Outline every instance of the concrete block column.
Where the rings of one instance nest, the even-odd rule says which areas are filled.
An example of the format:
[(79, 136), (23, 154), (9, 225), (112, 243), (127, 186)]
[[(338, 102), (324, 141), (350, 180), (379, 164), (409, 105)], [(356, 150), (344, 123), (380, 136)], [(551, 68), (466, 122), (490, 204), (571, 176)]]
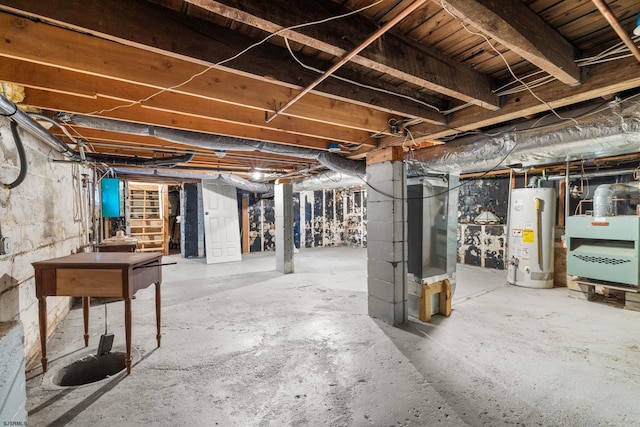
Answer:
[(367, 182), (368, 186), (367, 215), (368, 243), (368, 311), (370, 316), (393, 325), (398, 325), (407, 321), (407, 223), (406, 200), (406, 172), (403, 160), (402, 147), (390, 147), (367, 156)]
[(286, 274), (294, 272), (293, 250), (294, 246), (293, 231), (294, 224), (293, 195), (292, 185), (290, 180), (277, 180), (274, 191), (275, 211), (275, 237), (276, 259), (276, 271)]

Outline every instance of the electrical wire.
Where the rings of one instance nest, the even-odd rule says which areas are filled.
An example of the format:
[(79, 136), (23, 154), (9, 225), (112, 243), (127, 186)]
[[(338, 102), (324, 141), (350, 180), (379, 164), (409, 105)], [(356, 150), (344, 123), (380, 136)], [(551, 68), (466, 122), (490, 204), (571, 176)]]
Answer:
[(465, 23), (450, 11), (445, 4), (444, 0), (440, 0), (442, 8), (455, 19), (459, 21), (464, 29), (470, 34), (482, 37), (491, 48), (501, 57), (512, 77), (524, 86), (531, 94), (535, 98), (544, 105), (558, 118), (565, 121), (572, 120), (579, 128), (579, 123), (572, 118), (566, 118), (562, 116), (547, 102), (534, 93), (533, 91), (526, 82), (516, 76), (507, 60), (504, 56), (490, 41), (485, 35), (479, 32), (475, 32), (470, 30)]
[[(413, 97), (377, 87), (368, 85), (363, 83), (348, 79), (335, 74), (331, 74), (330, 77), (353, 85), (398, 97), (403, 98), (435, 110), (439, 113), (444, 113), (438, 107)], [(284, 40), (286, 47), (291, 57), (302, 67), (320, 74), (323, 74), (325, 71), (316, 68), (303, 63), (293, 52), (289, 43), (289, 41), (285, 36)]]
[[(423, 200), (437, 197), (441, 195), (449, 193), (473, 182), (473, 180), (469, 180), (462, 182), (455, 186), (441, 192), (421, 197), (397, 197), (380, 190), (366, 181), (366, 180), (359, 176), (357, 177), (370, 189), (386, 197), (396, 200)], [(500, 161), (490, 169), (484, 172), (474, 179), (480, 179), (499, 168), (503, 163), (512, 153), (518, 145), (518, 142), (514, 142), (514, 144), (500, 160)]]
[(28, 164), (25, 151), (24, 146), (19, 134), (18, 129), (18, 123), (12, 119), (10, 125), (11, 132), (13, 137), (17, 152), (19, 160), (19, 172), (18, 176), (14, 181), (9, 184), (4, 185), (7, 189), (11, 189), (15, 188), (21, 184), (24, 180), (26, 176)]
[(361, 12), (367, 9), (376, 6), (385, 0), (378, 0), (378, 1), (353, 11), (339, 15), (334, 16), (311, 22), (298, 24), (283, 28), (275, 32), (271, 33), (259, 41), (250, 45), (236, 54), (230, 57), (208, 66), (200, 72), (194, 74), (187, 79), (175, 85), (164, 88), (144, 98), (107, 109), (86, 113), (88, 115), (96, 115), (114, 111), (123, 108), (131, 107), (149, 100), (161, 94), (181, 87), (185, 85), (214, 68), (234, 60), (243, 55), (250, 50), (266, 42), (272, 38), (288, 31), (300, 28), (317, 25), (347, 17)]

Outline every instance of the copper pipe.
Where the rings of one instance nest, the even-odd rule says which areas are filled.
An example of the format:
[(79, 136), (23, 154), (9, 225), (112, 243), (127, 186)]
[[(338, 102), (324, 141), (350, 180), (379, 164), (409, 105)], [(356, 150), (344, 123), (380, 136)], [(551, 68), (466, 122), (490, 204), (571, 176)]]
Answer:
[(624, 30), (621, 26), (619, 22), (613, 12), (606, 3), (602, 0), (592, 0), (593, 2), (598, 8), (601, 13), (618, 35), (622, 41), (626, 44), (630, 51), (640, 63), (640, 52), (635, 44), (631, 38)]
[(428, 0), (417, 0), (380, 28), (354, 49), (346, 54), (337, 62), (311, 84), (305, 88), (296, 96), (272, 114), (266, 118), (266, 123), (268, 123), (291, 106), (332, 74), (342, 66), (348, 62), (369, 45), (376, 40), (403, 19), (427, 1)]

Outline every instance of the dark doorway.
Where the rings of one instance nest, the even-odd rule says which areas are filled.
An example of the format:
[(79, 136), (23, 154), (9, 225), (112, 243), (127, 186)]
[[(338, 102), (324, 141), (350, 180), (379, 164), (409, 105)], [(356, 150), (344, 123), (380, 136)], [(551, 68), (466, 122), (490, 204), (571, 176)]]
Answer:
[(198, 188), (197, 184), (191, 183), (184, 183), (183, 188), (185, 201), (184, 204), (185, 210), (182, 219), (184, 223), (184, 258), (198, 257)]

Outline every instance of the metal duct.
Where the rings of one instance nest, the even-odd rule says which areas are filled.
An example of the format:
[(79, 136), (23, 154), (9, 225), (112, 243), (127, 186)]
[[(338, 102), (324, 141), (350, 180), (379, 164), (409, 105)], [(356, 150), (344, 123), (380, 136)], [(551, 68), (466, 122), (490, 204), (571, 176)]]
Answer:
[(322, 165), (335, 172), (344, 173), (351, 175), (365, 176), (366, 172), (366, 166), (365, 162), (353, 161), (345, 158), (337, 154), (328, 152), (324, 152), (319, 155), (317, 159)]
[(308, 177), (301, 181), (295, 182), (293, 184), (293, 192), (320, 190), (335, 188), (353, 188), (366, 186), (366, 182), (363, 178), (351, 175), (346, 175), (339, 172), (332, 171)]
[(36, 138), (52, 147), (59, 152), (66, 155), (72, 155), (74, 152), (65, 143), (54, 136), (46, 129), (18, 108), (16, 104), (8, 100), (4, 96), (0, 96), (0, 112), (13, 120), (24, 130)]
[(145, 136), (154, 136), (160, 139), (178, 143), (210, 149), (237, 151), (257, 151), (314, 160), (318, 160), (322, 165), (332, 170), (351, 175), (358, 174), (364, 175), (365, 166), (364, 162), (346, 159), (336, 154), (308, 148), (288, 146), (254, 140), (181, 130), (132, 123), (115, 120), (79, 115), (72, 115), (71, 121), (80, 126), (101, 130)]
[(267, 183), (258, 183), (247, 180), (239, 176), (231, 174), (221, 174), (220, 177), (224, 182), (235, 187), (246, 191), (258, 193), (269, 193), (274, 191), (274, 185)]
[[(190, 152), (183, 155), (157, 158), (141, 158), (113, 155), (90, 153), (84, 152), (85, 160), (97, 163), (105, 163), (121, 165), (126, 165), (146, 167), (173, 167), (180, 163), (186, 163), (192, 160), (194, 154)], [(73, 158), (77, 160), (82, 160), (80, 153), (74, 153)]]
[(637, 193), (640, 197), (640, 183), (636, 182), (632, 183), (625, 183), (607, 184), (599, 185), (594, 192), (593, 205), (594, 210), (593, 215), (596, 217), (603, 217), (615, 215), (614, 203), (613, 199), (621, 195), (631, 193)]
[[(539, 121), (532, 121), (495, 130), (496, 136), (478, 135), (457, 139), (440, 146), (415, 151), (410, 165), (428, 172), (458, 172), (465, 173), (485, 171), (514, 164), (521, 164), (525, 166), (535, 166), (577, 160), (636, 153), (640, 144), (640, 102), (627, 102), (625, 108), (621, 109), (622, 103), (613, 103), (603, 111), (581, 118), (579, 126), (570, 121), (547, 124), (538, 129)], [(594, 109), (594, 106), (587, 106), (582, 110), (585, 114)]]
[(242, 190), (258, 193), (266, 193), (273, 192), (274, 187), (273, 184), (252, 182), (235, 175), (228, 173), (196, 173), (192, 172), (160, 169), (155, 169), (151, 170), (147, 169), (114, 168), (115, 173), (120, 174), (145, 177), (144, 176), (159, 178), (185, 179), (194, 180), (206, 180), (221, 179), (226, 183)]
[(193, 158), (193, 153), (188, 153), (184, 155), (163, 158), (151, 159), (143, 159), (131, 157), (90, 153), (84, 153), (84, 159), (80, 153), (73, 150), (66, 144), (53, 135), (30, 116), (22, 111), (13, 103), (0, 95), (0, 111), (13, 120), (24, 130), (39, 140), (51, 146), (59, 152), (71, 159), (78, 160), (86, 160), (94, 162), (101, 162), (125, 165), (148, 166), (174, 166), (179, 163), (185, 163), (189, 161)]

